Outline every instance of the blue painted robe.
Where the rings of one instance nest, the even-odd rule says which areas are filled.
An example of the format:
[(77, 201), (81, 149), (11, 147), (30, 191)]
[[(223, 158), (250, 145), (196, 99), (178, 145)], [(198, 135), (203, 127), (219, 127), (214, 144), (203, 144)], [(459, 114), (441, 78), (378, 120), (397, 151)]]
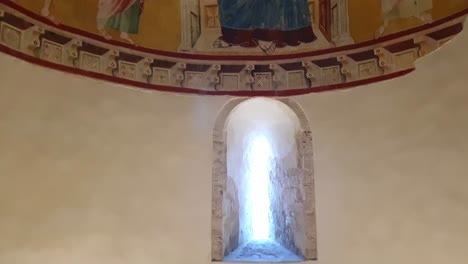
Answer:
[(228, 43), (245, 47), (253, 47), (257, 46), (259, 40), (270, 41), (275, 42), (277, 47), (283, 47), (287, 45), (296, 46), (303, 42), (313, 42), (316, 38), (312, 30), (308, 2), (308, 0), (218, 0), (220, 21), (222, 29), (222, 39)]
[(308, 0), (218, 0), (220, 20), (223, 27), (233, 29), (249, 30), (256, 29), (267, 29), (287, 31), (294, 30), (310, 26), (311, 24), (308, 4)]

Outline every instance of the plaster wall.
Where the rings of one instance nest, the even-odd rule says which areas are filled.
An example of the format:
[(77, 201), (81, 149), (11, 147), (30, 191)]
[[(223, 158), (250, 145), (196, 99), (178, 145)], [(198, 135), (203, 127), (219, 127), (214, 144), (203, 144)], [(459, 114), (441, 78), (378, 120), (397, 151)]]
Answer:
[(272, 203), (274, 230), (275, 239), (286, 248), (297, 255), (302, 256), (306, 256), (306, 241), (305, 236), (306, 232), (305, 223), (305, 214), (306, 208), (304, 205), (305, 199), (303, 175), (302, 170), (296, 166), (292, 167), (286, 166), (283, 160), (277, 160), (274, 164), (276, 165), (272, 174), (271, 178), (273, 190), (276, 195), (272, 197)]
[[(108, 264), (124, 263), (207, 264), (211, 258), (211, 172), (212, 130), (217, 113), (229, 98), (185, 96), (136, 90), (40, 68), (4, 55), (0, 56), (0, 263), (31, 264), (93, 263)], [(468, 35), (466, 31), (454, 41), (435, 53), (418, 61), (418, 70), (406, 77), (349, 90), (295, 97), (307, 113), (313, 133), (318, 245), (318, 264), (465, 263), (467, 258), (468, 220), (468, 163), (468, 126), (467, 51)]]

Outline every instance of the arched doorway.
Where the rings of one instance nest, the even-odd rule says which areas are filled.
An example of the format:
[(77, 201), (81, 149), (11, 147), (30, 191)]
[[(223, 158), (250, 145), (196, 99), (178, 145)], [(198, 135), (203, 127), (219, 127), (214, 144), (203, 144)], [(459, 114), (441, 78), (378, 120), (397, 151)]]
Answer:
[[(216, 261), (263, 261), (274, 262), (312, 260), (317, 258), (316, 243), (314, 185), (312, 155), (312, 140), (308, 120), (299, 105), (291, 99), (268, 99), (264, 98), (246, 99), (231, 99), (219, 113), (213, 133), (212, 223), (212, 259)], [(268, 259), (254, 251), (258, 249), (268, 254)], [(257, 259), (251, 259), (254, 254)], [(269, 250), (275, 253), (270, 255)]]

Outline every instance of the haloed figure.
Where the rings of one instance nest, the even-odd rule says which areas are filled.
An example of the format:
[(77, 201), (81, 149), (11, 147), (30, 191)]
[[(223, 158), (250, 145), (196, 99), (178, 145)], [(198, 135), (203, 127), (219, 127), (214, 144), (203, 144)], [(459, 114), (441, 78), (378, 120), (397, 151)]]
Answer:
[(99, 0), (97, 19), (97, 26), (99, 31), (104, 38), (108, 40), (112, 38), (106, 30), (106, 27), (120, 31), (120, 38), (132, 44), (134, 44), (132, 40), (129, 36), (129, 34), (137, 34), (139, 30), (140, 17), (143, 11), (144, 4), (144, 0)]
[(255, 47), (259, 46), (265, 53), (269, 54), (273, 52), (276, 47), (295, 46), (317, 40), (311, 26), (311, 20), (309, 11), (308, 0), (218, 0), (219, 12), (222, 31), (222, 35), (214, 44), (215, 47), (224, 47), (234, 45), (245, 47)]

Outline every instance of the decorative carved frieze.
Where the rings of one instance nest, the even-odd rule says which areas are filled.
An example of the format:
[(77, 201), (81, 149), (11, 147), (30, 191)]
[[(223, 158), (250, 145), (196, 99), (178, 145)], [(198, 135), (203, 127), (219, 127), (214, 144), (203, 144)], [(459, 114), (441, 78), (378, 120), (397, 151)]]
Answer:
[(272, 88), (276, 90), (279, 89), (287, 89), (288, 87), (288, 79), (286, 75), (286, 71), (280, 66), (277, 64), (271, 64), (270, 63), (269, 68), (271, 70), (272, 78)]
[(17, 49), (15, 50), (20, 50), (22, 45), (21, 41), (22, 35), (22, 31), (10, 25), (3, 22), (0, 23), (1, 29), (0, 27), (1, 35), (1, 43), (5, 45), (10, 48)]
[(76, 62), (79, 58), (79, 53), (78, 48), (82, 46), (82, 41), (80, 40), (74, 39), (65, 45), (65, 54), (64, 63), (70, 66), (75, 66), (75, 60)]
[[(297, 91), (302, 89), (317, 90), (333, 89), (339, 86), (352, 86), (357, 81), (368, 80), (413, 69), (415, 60), (433, 51), (451, 39), (461, 31), (464, 16), (456, 17), (456, 22), (450, 21), (433, 28), (426, 28), (411, 35), (384, 41), (368, 47), (356, 47), (350, 46), (343, 50), (334, 52), (327, 55), (322, 52), (310, 55), (306, 58), (291, 55), (284, 58), (269, 60), (253, 58), (249, 61), (235, 60), (217, 60), (217, 56), (208, 56), (197, 59), (187, 59), (182, 55), (169, 56), (129, 49), (85, 38), (39, 22), (24, 15), (17, 16), (8, 9), (0, 9), (0, 46), (35, 58), (51, 63), (78, 69), (85, 73), (90, 72), (132, 80), (134, 85), (148, 87), (148, 83), (156, 89), (160, 86), (179, 88), (187, 88), (187, 91), (208, 91), (212, 94), (242, 92), (247, 94), (257, 91), (276, 91), (272, 94), (289, 90)], [(338, 29), (336, 37), (347, 36), (348, 32), (346, 26)], [(205, 24), (210, 27), (210, 20), (206, 18)], [(192, 46), (187, 38), (186, 47)], [(343, 11), (347, 6), (343, 5)]]
[(302, 66), (305, 68), (306, 72), (305, 76), (309, 81), (309, 87), (316, 86), (320, 85), (320, 81), (321, 73), (320, 67), (309, 61), (304, 61), (303, 63), (302, 61)]
[(216, 86), (218, 86), (221, 80), (219, 74), (219, 73), (221, 69), (221, 65), (217, 64), (213, 64), (209, 69), (207, 73), (207, 78), (206, 76), (207, 84), (207, 88), (212, 89), (217, 89)]
[(255, 89), (253, 87), (255, 82), (255, 77), (252, 72), (255, 70), (255, 65), (249, 64), (250, 65), (246, 65), (241, 76), (241, 79), (245, 81), (244, 82), (245, 87), (253, 90)]
[(180, 62), (175, 65), (174, 73), (177, 87), (178, 86), (182, 86), (182, 82), (183, 83), (185, 78), (185, 74), (184, 73), (186, 68), (186, 64), (182, 62)]
[(6, 46), (13, 49), (24, 52), (24, 53), (29, 55), (36, 56), (35, 51), (39, 48), (41, 44), (40, 37), (44, 33), (44, 29), (38, 26), (32, 26), (24, 28), (20, 28), (2, 21), (0, 24), (0, 30), (1, 34), (0, 38), (0, 42)]
[(371, 78), (380, 75), (380, 71), (377, 59), (374, 58), (361, 60), (357, 61), (349, 56), (344, 55), (339, 57), (338, 56), (338, 61), (342, 63), (341, 73), (345, 76), (347, 82)]
[(374, 50), (375, 55), (378, 56), (379, 60), (379, 66), (384, 70), (384, 74), (388, 74), (396, 71), (396, 67), (392, 53), (387, 50), (384, 48), (378, 48)]

